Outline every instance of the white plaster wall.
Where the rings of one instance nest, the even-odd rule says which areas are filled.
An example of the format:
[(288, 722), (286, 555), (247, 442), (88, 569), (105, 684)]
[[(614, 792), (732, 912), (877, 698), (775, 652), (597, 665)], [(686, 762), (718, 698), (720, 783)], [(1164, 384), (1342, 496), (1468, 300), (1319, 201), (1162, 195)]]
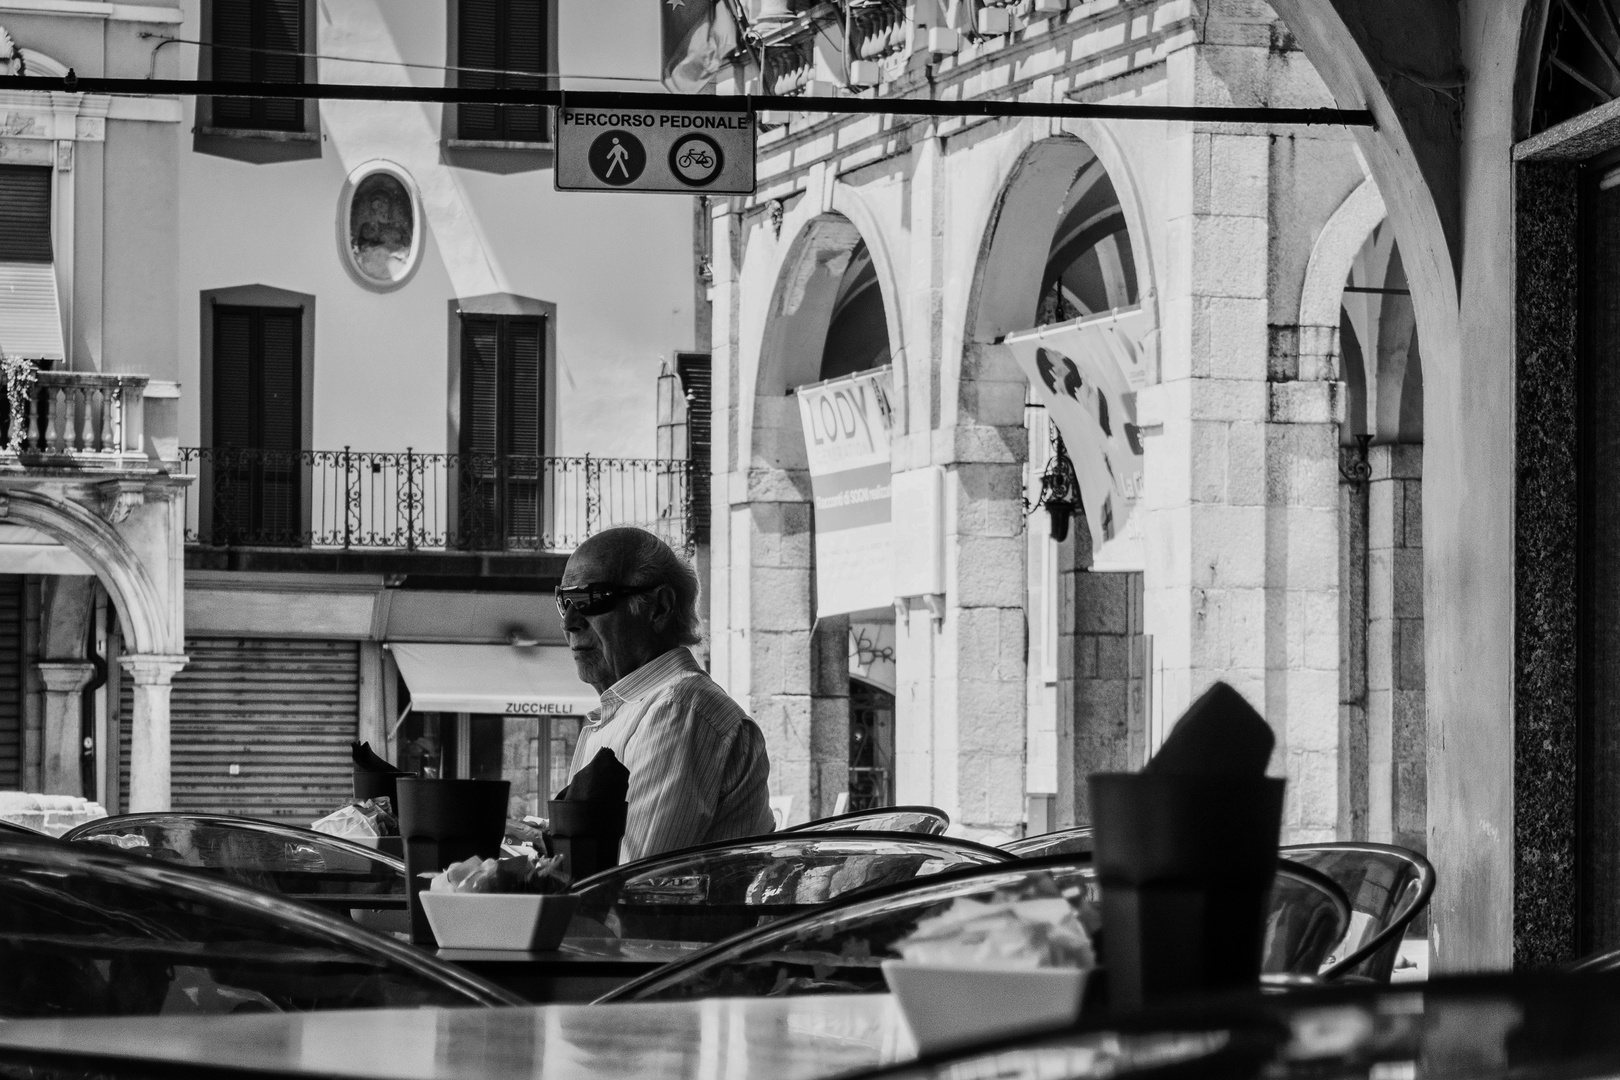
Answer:
[[(316, 296), (313, 446), (318, 449), (447, 450), (448, 300), (491, 292), (509, 292), (557, 304), (556, 452), (651, 457), (654, 451), (655, 383), (661, 359), (694, 346), (691, 202), (688, 196), (558, 193), (550, 168), (499, 176), (440, 164), (440, 106), (420, 103), (321, 102), (321, 159), (253, 165), (191, 151), (192, 101), (181, 133), (179, 189), (182, 213), (177, 321), (181, 380), (188, 389), (198, 386), (198, 294), (204, 290), (258, 283)], [(337, 223), (343, 181), (352, 167), (381, 156), (408, 169), (422, 193), (427, 235), (421, 266), (405, 287), (377, 294), (355, 283), (343, 266)], [(319, 4), (319, 48), (325, 54), (444, 64), (446, 20), (442, 0), (344, 0)], [(562, 12), (559, 49), (562, 71), (633, 72), (643, 69), (657, 29), (621, 0), (601, 5), (605, 26), (581, 17), (580, 0), (570, 0)], [(438, 72), (323, 61), (322, 80), (437, 84)], [(182, 443), (196, 445), (200, 435), (197, 401), (186, 400)], [(200, 4), (188, 0), (182, 37), (197, 37)], [(194, 70), (196, 49), (185, 45), (184, 70)]]

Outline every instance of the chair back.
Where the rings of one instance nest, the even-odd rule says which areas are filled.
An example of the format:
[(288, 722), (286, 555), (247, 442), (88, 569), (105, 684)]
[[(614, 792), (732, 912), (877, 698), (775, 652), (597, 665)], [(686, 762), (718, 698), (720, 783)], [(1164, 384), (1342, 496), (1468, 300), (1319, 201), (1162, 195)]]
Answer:
[(820, 909), (836, 899), (874, 888), (912, 881), (953, 869), (1009, 862), (1009, 856), (996, 849), (954, 838), (862, 832), (823, 833), (804, 832), (775, 834), (717, 843), (670, 853), (616, 867), (578, 882), (572, 891), (579, 901), (567, 938), (606, 937), (660, 941), (715, 942), (766, 923)]
[[(959, 901), (995, 902), (1063, 897), (1084, 924), (1095, 928), (1101, 889), (1088, 854), (1054, 856), (958, 870), (929, 881), (908, 882), (866, 892), (804, 915), (745, 933), (659, 969), (604, 996), (602, 1002), (883, 992), (882, 960), (902, 958), (896, 946), (924, 920), (948, 910)], [(1348, 905), (1336, 887), (1319, 873), (1279, 864), (1266, 945), (1267, 973), (1313, 975), (1341, 934), (1348, 919)]]
[(1053, 855), (1089, 854), (1094, 850), (1092, 829), (1089, 825), (1029, 836), (1000, 845), (1003, 850), (1018, 858), (1036, 858)]
[(239, 817), (182, 813), (140, 813), (99, 819), (70, 830), (61, 839), (74, 844), (110, 845), (131, 853), (196, 869), (248, 887), (328, 907), (365, 909), (370, 903), (386, 908), (402, 907), (406, 891), (404, 862), (352, 841), (289, 825)]
[(1428, 905), (1435, 886), (1435, 870), (1424, 857), (1408, 849), (1372, 843), (1350, 842), (1285, 846), (1279, 852), (1284, 859), (1311, 868), (1332, 879), (1344, 892), (1352, 908), (1350, 925), (1319, 974), (1325, 980), (1342, 979), (1389, 983), (1405, 930)]
[(523, 1004), (516, 996), (395, 940), (361, 929), (347, 919), (199, 871), (94, 843), (44, 843), (8, 835), (0, 838), (0, 982), (0, 1018), (211, 1014)]
[(919, 805), (874, 808), (818, 819), (787, 828), (783, 832), (814, 832), (847, 831), (904, 833), (932, 836), (943, 835), (951, 823), (949, 815), (941, 809)]

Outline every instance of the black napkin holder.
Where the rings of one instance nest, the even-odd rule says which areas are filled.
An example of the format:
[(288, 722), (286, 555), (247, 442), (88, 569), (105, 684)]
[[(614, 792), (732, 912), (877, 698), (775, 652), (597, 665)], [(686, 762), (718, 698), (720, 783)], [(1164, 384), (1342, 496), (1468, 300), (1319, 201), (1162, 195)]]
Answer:
[(599, 872), (619, 865), (621, 845), (627, 818), (627, 803), (568, 800), (551, 800), (548, 805), (552, 844), (556, 853), (567, 857), (566, 865), (574, 883)]
[(433, 874), (469, 857), (498, 858), (502, 847), (510, 788), (509, 781), (400, 777), (397, 782), (400, 830), (403, 837), (413, 944), (435, 948), (437, 943), (420, 904), (419, 894), (430, 882), (420, 874)]
[(1275, 872), (1285, 781), (1261, 776), (1094, 774), (1089, 781), (1094, 820), (1094, 861), (1102, 891), (1103, 961), (1107, 968), (1110, 1009), (1126, 1012), (1184, 995), (1258, 986), (1268, 899)]

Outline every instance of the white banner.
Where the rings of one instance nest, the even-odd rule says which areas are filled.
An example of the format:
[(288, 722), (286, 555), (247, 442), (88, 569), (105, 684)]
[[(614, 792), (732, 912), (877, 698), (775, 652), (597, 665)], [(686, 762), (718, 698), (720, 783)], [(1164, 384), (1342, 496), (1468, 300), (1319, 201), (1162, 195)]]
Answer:
[(891, 458), (890, 447), (892, 368), (885, 367), (842, 378), (800, 387), (797, 391), (815, 506), (816, 598), (817, 617), (891, 606), (894, 597), (891, 534)]
[(1144, 489), (1143, 449), (1137, 426), (1136, 393), (1149, 383), (1150, 363), (1143, 339), (1148, 327), (1147, 313), (1138, 306), (1008, 335), (1005, 340), (1063, 438), (1079, 482), (1081, 497), (1092, 539), (1094, 561), (1115, 564), (1139, 561), (1139, 557), (1120, 551), (1121, 543), (1139, 539), (1139, 522), (1126, 531)]

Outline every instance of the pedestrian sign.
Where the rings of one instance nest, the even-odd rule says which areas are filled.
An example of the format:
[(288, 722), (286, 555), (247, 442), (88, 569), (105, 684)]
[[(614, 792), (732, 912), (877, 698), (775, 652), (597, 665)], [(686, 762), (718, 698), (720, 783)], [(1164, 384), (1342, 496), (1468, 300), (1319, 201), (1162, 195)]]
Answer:
[(584, 108), (564, 105), (557, 112), (555, 187), (559, 190), (620, 190), (650, 192), (749, 194), (755, 190), (755, 125), (753, 111), (678, 109), (661, 110)]

